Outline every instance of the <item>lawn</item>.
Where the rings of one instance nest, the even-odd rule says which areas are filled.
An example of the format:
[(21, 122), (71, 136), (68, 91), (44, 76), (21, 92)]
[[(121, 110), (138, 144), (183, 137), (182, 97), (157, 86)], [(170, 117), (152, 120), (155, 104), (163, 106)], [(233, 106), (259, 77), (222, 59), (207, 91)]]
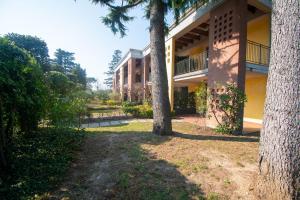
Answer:
[(82, 151), (60, 187), (47, 196), (52, 199), (136, 199), (199, 199), (251, 199), (251, 181), (255, 174), (258, 149), (258, 136), (230, 136), (216, 135), (212, 131), (199, 129), (194, 125), (182, 122), (173, 123), (174, 136), (162, 137), (151, 134), (152, 123), (136, 123), (138, 122), (118, 126), (87, 129), (88, 135)]
[(123, 113), (121, 107), (119, 106), (114, 105), (114, 106), (103, 105), (98, 102), (92, 102), (87, 105), (87, 112), (89, 113), (90, 117), (95, 118), (102, 116), (108, 116), (115, 115), (117, 116)]

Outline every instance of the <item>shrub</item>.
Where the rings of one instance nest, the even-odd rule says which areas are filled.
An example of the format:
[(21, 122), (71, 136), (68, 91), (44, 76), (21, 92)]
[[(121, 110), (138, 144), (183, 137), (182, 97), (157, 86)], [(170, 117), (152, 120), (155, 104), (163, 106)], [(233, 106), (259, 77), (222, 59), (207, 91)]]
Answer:
[(207, 108), (207, 86), (205, 82), (200, 82), (200, 83), (195, 91), (195, 102), (196, 112), (203, 116), (207, 115), (206, 114)]
[(0, 195), (1, 199), (8, 199), (12, 200), (16, 199), (37, 199), (33, 196), (38, 196), (50, 190), (54, 189), (63, 178), (72, 161), (76, 154), (75, 153), (80, 147), (84, 138), (84, 132), (80, 131), (76, 131), (73, 129), (51, 129), (40, 129), (35, 133), (35, 137), (27, 137), (21, 134), (17, 135), (14, 135), (14, 138), (11, 149), (10, 159), (12, 163), (11, 168), (13, 172), (8, 180), (0, 183)]
[(138, 109), (138, 117), (143, 118), (153, 118), (153, 112), (152, 108), (149, 104), (145, 103), (145, 104), (137, 106), (136, 106)]
[(111, 100), (107, 100), (106, 103), (107, 105), (112, 106), (120, 105), (120, 102), (119, 101)]
[[(211, 98), (210, 102), (210, 109), (213, 116), (216, 120), (218, 124), (216, 129), (215, 130), (220, 133), (227, 134), (233, 134), (240, 130), (240, 127), (242, 122), (242, 118), (239, 113), (242, 108), (243, 108), (244, 104), (247, 100), (246, 96), (243, 91), (242, 91), (233, 84), (228, 84), (222, 90), (224, 91), (221, 93), (215, 92), (212, 91), (209, 98)], [(220, 117), (217, 116), (219, 115)]]
[(122, 109), (124, 113), (129, 114), (130, 114), (134, 117), (141, 118), (152, 118), (153, 116), (153, 111), (151, 105), (147, 103), (145, 103), (141, 105), (137, 105), (136, 103), (130, 102), (124, 102), (122, 105)]

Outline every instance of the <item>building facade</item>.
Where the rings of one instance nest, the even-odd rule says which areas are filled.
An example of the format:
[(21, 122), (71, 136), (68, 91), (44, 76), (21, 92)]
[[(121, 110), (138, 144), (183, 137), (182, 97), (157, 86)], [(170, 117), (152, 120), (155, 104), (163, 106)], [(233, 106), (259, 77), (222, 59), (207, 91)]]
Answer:
[[(270, 48), (270, 23), (271, 1), (267, 0), (212, 0), (205, 3), (200, 1), (180, 18), (179, 24), (171, 26), (169, 35), (166, 38), (166, 60), (168, 77), (169, 97), (172, 109), (179, 109), (176, 103), (176, 98), (181, 95), (188, 95), (196, 90), (200, 82), (207, 84), (207, 91), (211, 93), (222, 93), (226, 84), (233, 83), (239, 88), (244, 91), (247, 97), (243, 115), (245, 121), (262, 123), (264, 100), (265, 100)], [(138, 50), (130, 49), (129, 51), (120, 62), (115, 72), (114, 79), (114, 91), (120, 93), (122, 100), (137, 101), (145, 99), (151, 89), (150, 49), (147, 47), (143, 50)], [(214, 119), (207, 119), (207, 125), (213, 127), (217, 124)], [(208, 113), (209, 115), (211, 107), (208, 106)]]

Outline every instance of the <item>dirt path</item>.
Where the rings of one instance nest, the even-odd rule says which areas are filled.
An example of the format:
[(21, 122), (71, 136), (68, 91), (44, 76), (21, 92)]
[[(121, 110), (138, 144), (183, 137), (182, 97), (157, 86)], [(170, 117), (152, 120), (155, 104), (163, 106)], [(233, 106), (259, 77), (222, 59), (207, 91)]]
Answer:
[(214, 199), (254, 199), (249, 189), (252, 178), (256, 170), (256, 163), (246, 162), (241, 163), (235, 159), (233, 159), (227, 149), (223, 150), (218, 147), (223, 145), (227, 148), (228, 145), (236, 151), (242, 151), (236, 148), (244, 149), (241, 155), (236, 157), (243, 159), (244, 153), (251, 153), (250, 149), (257, 147), (247, 141), (241, 143), (225, 141), (219, 140), (214, 141), (203, 139), (198, 139), (182, 136), (178, 137), (158, 137), (146, 132), (138, 133), (135, 132), (131, 133), (125, 133), (89, 134), (77, 159), (72, 166), (64, 181), (58, 189), (50, 195), (50, 199), (94, 200), (103, 199), (198, 199), (204, 197)]
[(59, 190), (54, 193), (53, 197), (56, 199), (86, 199), (90, 200), (97, 199), (114, 199), (114, 188), (116, 184), (118, 172), (122, 169), (122, 165), (129, 161), (128, 160), (127, 155), (118, 150), (120, 144), (126, 141), (127, 143), (130, 137), (132, 136), (128, 135), (108, 134), (110, 135), (98, 135), (88, 136), (86, 141), (82, 149), (83, 150), (78, 156), (79, 159), (74, 163), (65, 181), (59, 189)]

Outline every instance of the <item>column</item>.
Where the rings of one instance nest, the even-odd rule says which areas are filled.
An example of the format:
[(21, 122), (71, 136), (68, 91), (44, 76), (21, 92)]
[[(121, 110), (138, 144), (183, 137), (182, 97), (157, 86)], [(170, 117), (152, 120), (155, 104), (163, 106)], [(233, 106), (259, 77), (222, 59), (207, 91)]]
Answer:
[[(224, 92), (224, 86), (229, 83), (234, 83), (240, 89), (244, 91), (245, 89), (246, 54), (247, 14), (247, 0), (228, 0), (217, 8), (211, 12), (209, 40), (209, 57), (208, 80), (208, 92), (211, 93), (215, 92), (220, 93)], [(209, 118), (211, 119), (207, 119), (207, 125), (211, 127), (216, 127), (217, 123), (214, 117)], [(208, 99), (208, 114), (212, 117), (212, 108)], [(243, 119), (243, 110), (241, 110), (239, 116)], [(220, 113), (216, 113), (219, 119), (223, 118)]]

